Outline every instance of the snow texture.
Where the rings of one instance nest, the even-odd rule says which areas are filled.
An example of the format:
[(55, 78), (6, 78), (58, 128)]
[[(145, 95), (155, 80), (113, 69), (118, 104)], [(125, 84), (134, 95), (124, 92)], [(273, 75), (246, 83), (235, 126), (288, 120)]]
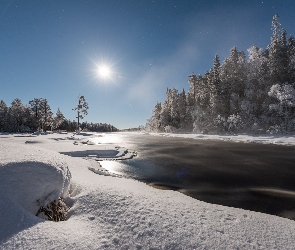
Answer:
[[(1, 163), (0, 202), (0, 249), (294, 249), (295, 243), (295, 221), (275, 216), (217, 205), (210, 204), (194, 199), (172, 190), (158, 190), (136, 180), (100, 175), (88, 170), (93, 167), (94, 160), (57, 154), (56, 151), (61, 150), (68, 152), (74, 147), (84, 147), (81, 145), (75, 146), (71, 140), (67, 139), (67, 135), (59, 135), (60, 140), (53, 140), (57, 135), (41, 135), (37, 138), (33, 138), (36, 143), (26, 143), (28, 137), (0, 136)], [(24, 209), (26, 205), (27, 196), (36, 199), (40, 199), (39, 190), (44, 183), (43, 175), (32, 162), (42, 164), (38, 166), (50, 175), (47, 188), (49, 192), (42, 197), (54, 192), (59, 195), (66, 191), (70, 176), (67, 167), (70, 171), (72, 176), (67, 203), (71, 206), (69, 220), (57, 223), (43, 220), (33, 215), (28, 209)], [(18, 172), (9, 169), (14, 167), (28, 169)], [(24, 191), (20, 189), (27, 189), (26, 194), (22, 196), (15, 194)], [(29, 188), (30, 185), (38, 185), (38, 188)]]

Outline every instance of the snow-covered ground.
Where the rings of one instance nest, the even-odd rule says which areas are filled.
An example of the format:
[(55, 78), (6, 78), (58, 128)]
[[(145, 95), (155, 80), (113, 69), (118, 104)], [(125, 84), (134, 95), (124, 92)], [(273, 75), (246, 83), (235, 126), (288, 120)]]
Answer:
[(272, 144), (283, 145), (287, 145), (294, 146), (295, 144), (295, 135), (293, 134), (289, 135), (271, 134), (258, 135), (242, 134), (237, 134), (235, 135), (231, 134), (225, 135), (227, 134), (221, 135), (206, 134), (194, 133), (181, 134), (169, 133), (148, 133), (151, 135), (157, 135), (169, 137), (176, 137), (187, 138), (203, 140), (216, 140), (231, 141), (235, 142), (254, 143)]
[[(99, 169), (98, 161), (102, 158), (114, 159), (134, 156), (135, 152), (121, 147), (118, 139), (111, 141), (115, 138), (106, 134), (89, 135), (85, 134), (72, 136), (59, 134), (37, 135), (9, 135), (1, 134), (0, 139), (0, 249), (295, 249), (295, 221), (270, 215), (217, 205), (209, 204), (189, 197), (175, 191), (155, 189), (143, 183), (134, 180), (98, 174), (88, 169)], [(65, 196), (67, 204), (71, 206), (68, 221), (56, 222), (45, 221), (34, 215), (39, 203), (48, 201), (58, 196)], [(232, 140), (236, 138), (245, 138), (248, 143), (255, 140), (261, 142), (267, 140), (272, 144), (274, 139), (282, 144), (294, 145), (294, 137), (285, 137), (273, 139), (240, 136), (232, 136)], [(77, 152), (96, 149), (97, 155), (90, 155), (88, 159), (65, 154), (73, 151)], [(128, 135), (128, 133), (117, 134), (117, 138)], [(186, 135), (195, 138), (202, 135)]]

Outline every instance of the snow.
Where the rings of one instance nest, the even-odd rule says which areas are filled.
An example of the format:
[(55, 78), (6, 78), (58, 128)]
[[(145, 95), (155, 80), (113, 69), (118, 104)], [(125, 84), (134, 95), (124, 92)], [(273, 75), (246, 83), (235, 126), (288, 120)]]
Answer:
[(67, 164), (59, 154), (54, 152), (50, 152), (37, 148), (27, 147), (24, 145), (4, 144), (0, 144), (1, 152), (0, 171), (1, 195), (17, 203), (25, 209), (35, 215), (41, 205), (45, 206), (59, 197), (67, 197), (70, 183), (71, 175), (69, 170)]
[(295, 144), (295, 136), (294, 134), (286, 135), (283, 136), (278, 134), (267, 134), (261, 135), (253, 134), (255, 135), (247, 134), (224, 134), (220, 135), (212, 134), (190, 133), (183, 134), (169, 133), (148, 133), (148, 134), (156, 136), (174, 137), (187, 138), (203, 140), (215, 140), (230, 141), (234, 142), (255, 143), (272, 144), (283, 145), (287, 145), (294, 146)]
[[(82, 151), (89, 148), (103, 150), (115, 150), (114, 138), (102, 134), (92, 135), (76, 135), (72, 137), (67, 134), (45, 134), (36, 136), (28, 135), (0, 135), (0, 249), (294, 249), (295, 243), (295, 221), (275, 216), (240, 209), (205, 203), (171, 190), (159, 190), (132, 179), (121, 178), (94, 173), (90, 168), (97, 169), (104, 163), (89, 159), (56, 153), (61, 152)], [(35, 216), (36, 207), (32, 205), (36, 199), (45, 198), (54, 193), (56, 195), (67, 197), (66, 202), (71, 207), (68, 220), (61, 222), (54, 222), (46, 221)], [(117, 158), (114, 151), (108, 155)], [(93, 143), (81, 143), (89, 140)], [(115, 136), (120, 139), (121, 133)], [(277, 140), (285, 141), (284, 137)]]

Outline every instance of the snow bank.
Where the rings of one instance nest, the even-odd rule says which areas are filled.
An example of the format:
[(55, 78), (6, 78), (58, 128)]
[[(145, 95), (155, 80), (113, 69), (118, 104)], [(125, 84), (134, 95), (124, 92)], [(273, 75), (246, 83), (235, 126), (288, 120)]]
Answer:
[(284, 135), (272, 134), (274, 135), (269, 134), (261, 135), (239, 134), (217, 135), (194, 133), (179, 134), (175, 133), (147, 133), (155, 136), (174, 137), (187, 138), (203, 140), (215, 140), (230, 141), (234, 142), (253, 143), (271, 144), (284, 145), (295, 146), (295, 135), (293, 134), (282, 136)]
[(0, 190), (1, 196), (6, 198), (19, 205), (32, 214), (36, 214), (41, 205), (45, 206), (52, 201), (58, 199), (58, 197), (67, 197), (71, 176), (66, 162), (61, 158), (59, 154), (52, 152), (48, 153), (47, 150), (34, 147), (27, 147), (23, 145), (13, 144), (0, 144), (1, 155), (0, 158)]

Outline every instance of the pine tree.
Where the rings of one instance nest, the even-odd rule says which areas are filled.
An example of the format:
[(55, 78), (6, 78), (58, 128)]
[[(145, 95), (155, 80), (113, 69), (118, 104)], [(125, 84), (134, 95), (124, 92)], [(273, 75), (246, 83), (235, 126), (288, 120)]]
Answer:
[(83, 119), (88, 113), (87, 111), (89, 107), (88, 108), (88, 104), (85, 99), (83, 95), (82, 97), (81, 94), (78, 98), (78, 102), (76, 107), (71, 110), (77, 111), (77, 118), (76, 116), (78, 123), (78, 131), (80, 128), (80, 119)]
[(289, 83), (293, 85), (294, 88), (295, 86), (295, 41), (292, 35), (291, 35), (288, 40), (288, 47), (287, 51), (288, 55), (288, 69)]
[(19, 98), (15, 98), (12, 102), (8, 112), (10, 113), (10, 124), (9, 126), (11, 131), (18, 132), (20, 131), (20, 126), (25, 122), (24, 120), (25, 108), (22, 102)]
[(288, 58), (286, 38), (286, 32), (282, 27), (282, 26), (279, 21), (279, 17), (280, 16), (276, 15), (273, 18), (272, 25), (272, 29), (273, 33), (271, 38), (271, 42), (269, 46), (268, 45), (269, 55), (269, 67), (271, 79), (273, 83), (274, 84), (278, 83), (281, 84), (285, 83), (288, 79), (288, 74), (287, 76), (288, 68)]
[(187, 129), (187, 123), (186, 119), (187, 117), (187, 113), (186, 96), (184, 88), (181, 93), (180, 93), (178, 98), (179, 116), (179, 125), (180, 129), (185, 130)]
[(41, 99), (39, 106), (40, 112), (40, 122), (42, 130), (45, 131), (50, 128), (51, 131), (52, 127), (53, 119), (53, 114), (49, 105), (47, 99)]
[(65, 120), (65, 118), (63, 114), (60, 110), (59, 107), (54, 118), (53, 123), (53, 127), (54, 129), (58, 129), (60, 126)]
[(280, 129), (282, 133), (287, 133), (293, 131), (294, 131), (295, 127), (294, 121), (294, 117), (295, 111), (294, 113), (295, 101), (295, 89), (289, 84), (283, 84), (285, 85), (281, 86), (278, 84), (272, 86), (268, 94), (274, 99), (274, 103), (270, 105), (270, 110), (273, 111), (273, 125), (277, 125)]
[(42, 98), (34, 98), (33, 100), (29, 101), (29, 106), (31, 110), (33, 118), (32, 117), (33, 130), (39, 130), (41, 125), (40, 122), (41, 115), (40, 112), (40, 104), (42, 100)]
[(8, 131), (8, 108), (4, 100), (1, 100), (0, 103), (0, 131), (3, 132)]
[(170, 109), (171, 125), (175, 128), (179, 128), (180, 124), (179, 107), (179, 99), (178, 90), (177, 90), (174, 88), (169, 91), (169, 101), (168, 106), (169, 104)]
[(161, 110), (162, 108), (161, 103), (157, 102), (157, 104), (155, 106), (153, 111), (152, 112), (152, 116), (148, 121), (146, 126), (149, 131), (153, 131), (157, 132), (161, 131)]

